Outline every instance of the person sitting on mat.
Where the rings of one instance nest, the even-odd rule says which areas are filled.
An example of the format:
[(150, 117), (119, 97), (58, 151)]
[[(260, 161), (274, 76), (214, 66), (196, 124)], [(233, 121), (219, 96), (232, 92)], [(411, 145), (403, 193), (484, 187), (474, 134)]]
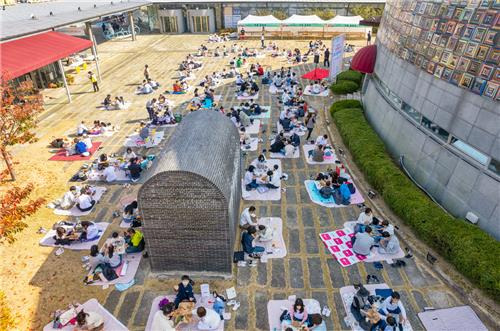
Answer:
[(328, 135), (324, 134), (326, 135), (320, 136), (318, 136), (315, 142), (316, 146), (317, 145), (327, 146), (328, 144)]
[(373, 219), (373, 214), (371, 208), (367, 208), (362, 212), (361, 212), (357, 219), (356, 224), (361, 226), (361, 229), (358, 231), (355, 230), (355, 232), (359, 232), (363, 232), (364, 225), (365, 226), (369, 225), (372, 223)]
[(241, 126), (246, 127), (250, 126), (252, 123), (253, 122), (248, 115), (244, 112), (240, 110), (239, 109), (238, 113), (240, 120), (240, 122)]
[(137, 88), (136, 93), (139, 94), (148, 94), (153, 93), (153, 89), (151, 85), (145, 80), (143, 80), (142, 85)]
[(247, 229), (251, 226), (258, 226), (257, 217), (256, 213), (255, 215), (256, 210), (255, 206), (251, 206), (249, 207), (244, 209), (240, 217), (240, 221), (239, 225), (241, 229)]
[(116, 268), (120, 266), (122, 262), (122, 257), (116, 252), (115, 251), (115, 247), (112, 245), (110, 245), (104, 244), (101, 250), (102, 253), (98, 256), (99, 262), (100, 263), (105, 264), (111, 268)]
[(261, 242), (267, 242), (272, 240), (274, 236), (274, 232), (272, 227), (270, 226), (258, 225), (258, 240)]
[(60, 226), (56, 228), (56, 235), (52, 236), (55, 241), (55, 245), (71, 245), (71, 243), (77, 240), (78, 240), (78, 236), (75, 232), (70, 230), (69, 231), (64, 227)]
[(102, 179), (109, 183), (114, 181), (117, 180), (116, 167), (117, 166), (113, 164), (111, 165), (107, 165), (104, 169), (102, 173)]
[(125, 253), (125, 239), (121, 236), (116, 231), (112, 233), (111, 237), (107, 238), (104, 245), (102, 246), (101, 251), (104, 251), (106, 246), (108, 246), (112, 245), (114, 248), (114, 253), (121, 255)]
[(54, 204), (57, 208), (64, 210), (68, 210), (70, 209), (76, 204), (78, 192), (77, 191), (77, 187), (75, 186), (71, 186), (69, 190), (65, 193), (61, 199), (55, 201)]
[(92, 192), (90, 191), (88, 187), (85, 187), (81, 189), (80, 194), (77, 199), (76, 206), (81, 212), (86, 212), (91, 210), (95, 204), (96, 202), (91, 196)]
[(177, 285), (174, 286), (174, 290), (176, 293), (176, 297), (174, 301), (174, 304), (177, 309), (179, 305), (182, 301), (187, 301), (191, 302), (196, 303), (196, 298), (195, 298), (193, 290), (194, 282), (188, 275), (183, 275), (181, 278), (181, 282)]
[(104, 107), (106, 110), (110, 110), (112, 105), (112, 99), (111, 94), (108, 94), (102, 103)]
[(251, 137), (247, 132), (246, 134), (246, 129), (243, 127), (241, 127), (240, 130), (240, 144), (243, 145), (247, 145), (251, 144)]
[(76, 331), (82, 331), (87, 330), (96, 331), (100, 331), (104, 330), (104, 320), (103, 316), (98, 313), (91, 311), (85, 311), (82, 309), (76, 316), (76, 327), (73, 329)]
[(344, 182), (340, 185), (339, 190), (342, 199), (341, 204), (345, 205), (349, 205), (351, 201), (351, 197), (352, 195), (346, 182)]
[(81, 122), (77, 127), (77, 135), (79, 136), (83, 136), (81, 135), (85, 134), (89, 133), (89, 129), (86, 127), (85, 122), (86, 121), (81, 121)]
[(252, 165), (250, 165), (247, 170), (244, 176), (244, 181), (245, 189), (248, 191), (250, 191), (257, 188), (258, 186), (257, 181), (257, 177), (255, 173), (255, 167)]
[(321, 315), (322, 314), (309, 314), (308, 317), (307, 324), (306, 322), (307, 326), (302, 329), (305, 331), (326, 331), (326, 325)]
[(265, 186), (270, 189), (279, 189), (281, 181), (280, 182), (280, 177), (271, 170), (270, 170), (268, 171), (267, 171), (266, 175), (263, 180)]
[(323, 162), (324, 160), (324, 150), (323, 145), (319, 144), (321, 145), (317, 145), (314, 149), (309, 151), (309, 157), (312, 158), (312, 161), (317, 162)]
[(99, 230), (95, 223), (90, 221), (81, 221), (82, 231), (79, 238), (82, 241), (91, 241), (97, 239), (99, 236)]
[(215, 310), (203, 307), (199, 307), (191, 312), (193, 316), (198, 316), (199, 320), (197, 324), (197, 330), (218, 330), (221, 323), (221, 317)]
[(384, 300), (380, 306), (378, 311), (381, 315), (382, 320), (386, 320), (390, 316), (395, 317), (396, 322), (404, 326), (406, 319), (406, 312), (400, 300), (400, 294), (395, 291), (389, 297)]
[(256, 167), (257, 169), (261, 170), (265, 170), (269, 167), (268, 166), (267, 160), (264, 154), (260, 154), (257, 159), (252, 162), (252, 165)]
[(125, 233), (124, 237), (126, 244), (126, 253), (136, 253), (141, 252), (144, 250), (145, 246), (145, 241), (142, 232), (137, 229), (131, 228), (129, 228)]
[(285, 146), (284, 141), (284, 137), (283, 133), (281, 133), (277, 135), (273, 143), (271, 144), (270, 148), (270, 152), (275, 153), (281, 153), (282, 150)]
[(136, 217), (138, 205), (136, 199), (129, 204), (125, 206), (123, 214), (123, 218), (122, 218), (125, 223), (131, 223), (134, 219)]
[(288, 140), (285, 140), (285, 145), (283, 149), (284, 156), (287, 158), (293, 158), (293, 155), (294, 157), (296, 147), (292, 144), (290, 140), (286, 139)]
[(139, 180), (142, 169), (137, 157), (136, 158), (132, 158), (130, 161), (127, 169), (128, 169), (130, 177), (132, 181), (132, 182), (136, 182)]
[(175, 307), (174, 303), (170, 302), (160, 307), (160, 310), (155, 313), (151, 330), (166, 331), (175, 331), (174, 320), (172, 320), (171, 313), (174, 311)]
[(371, 249), (375, 242), (374, 238), (371, 236), (372, 230), (371, 226), (366, 226), (364, 232), (360, 232), (356, 233), (356, 235), (352, 237), (353, 249), (354, 253), (361, 255), (366, 256), (370, 255)]
[(320, 189), (319, 192), (322, 198), (327, 199), (331, 198), (333, 195), (335, 191), (332, 187), (331, 184), (331, 183), (328, 179), (325, 183), (325, 186)]
[(249, 230), (243, 232), (241, 241), (243, 250), (246, 253), (251, 257), (255, 258), (259, 257), (265, 252), (265, 248), (261, 246), (254, 246), (254, 240), (257, 236), (257, 231), (256, 227), (252, 226), (247, 229)]
[(382, 233), (382, 237), (379, 242), (379, 246), (378, 250), (379, 254), (395, 254), (400, 250), (400, 246), (399, 241), (395, 235), (388, 234), (390, 233), (385, 231), (383, 232)]
[(294, 305), (287, 310), (284, 310), (280, 317), (280, 320), (284, 326), (291, 324), (293, 327), (300, 329), (303, 325), (307, 326), (308, 314), (303, 302), (302, 298), (296, 298)]

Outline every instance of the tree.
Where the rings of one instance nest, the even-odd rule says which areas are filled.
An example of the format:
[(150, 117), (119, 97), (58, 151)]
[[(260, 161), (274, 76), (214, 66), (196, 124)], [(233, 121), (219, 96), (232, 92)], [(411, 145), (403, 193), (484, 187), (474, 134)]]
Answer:
[(378, 7), (362, 5), (357, 5), (351, 8), (350, 7), (350, 11), (356, 15), (358, 15), (366, 19), (373, 17), (381, 16), (383, 13), (384, 8), (382, 7)]
[(0, 330), (10, 330), (14, 329), (15, 325), (15, 322), (14, 317), (11, 311), (10, 306), (7, 299), (2, 291), (0, 291)]
[(4, 72), (1, 77), (0, 90), (2, 101), (0, 105), (0, 153), (6, 164), (9, 173), (13, 181), (15, 181), (15, 174), (14, 172), (12, 158), (7, 148), (17, 144), (32, 143), (36, 141), (35, 133), (31, 131), (37, 124), (37, 115), (43, 111), (43, 100), (41, 95), (38, 90), (34, 89), (31, 81), (26, 81), (19, 84), (19, 86), (14, 87), (11, 82), (8, 74)]
[(309, 8), (305, 10), (304, 10), (303, 14), (306, 15), (315, 15), (319, 17), (324, 20), (328, 20), (331, 19), (336, 16), (336, 12), (334, 10), (323, 8)]

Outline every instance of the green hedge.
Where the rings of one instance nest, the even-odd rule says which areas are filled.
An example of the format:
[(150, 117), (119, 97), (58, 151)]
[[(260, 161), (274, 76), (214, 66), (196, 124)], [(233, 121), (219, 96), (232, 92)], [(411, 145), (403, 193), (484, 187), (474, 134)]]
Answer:
[(331, 113), (344, 142), (351, 152), (356, 163), (371, 184), (382, 196), (391, 209), (406, 223), (411, 226), (417, 237), (435, 249), (473, 283), (492, 297), (495, 301), (500, 302), (500, 243), (481, 229), (463, 220), (455, 218), (447, 214), (419, 189), (407, 177), (395, 164), (387, 152), (383, 143), (366, 120), (361, 108), (342, 108), (350, 105), (346, 101), (340, 101), (344, 104), (337, 102), (332, 105)]
[(352, 70), (346, 70), (348, 71), (344, 71), (337, 75), (337, 80), (347, 80), (352, 81), (359, 85), (361, 85), (362, 80), (363, 76), (360, 72)]
[(342, 109), (349, 108), (362, 108), (362, 105), (360, 101), (359, 100), (347, 99), (345, 100), (341, 100), (336, 102), (332, 104), (331, 108), (331, 112), (335, 112)]
[(331, 89), (334, 94), (338, 94), (339, 95), (352, 93), (358, 90), (360, 86), (356, 83), (352, 81), (348, 80), (338, 80), (336, 83), (331, 86)]

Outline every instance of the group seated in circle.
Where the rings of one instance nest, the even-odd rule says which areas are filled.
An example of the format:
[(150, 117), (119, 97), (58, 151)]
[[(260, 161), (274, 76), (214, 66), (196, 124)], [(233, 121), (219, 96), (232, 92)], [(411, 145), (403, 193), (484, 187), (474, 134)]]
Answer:
[(267, 242), (272, 240), (274, 235), (274, 230), (269, 226), (267, 227), (263, 225), (250, 225), (247, 222), (247, 227), (243, 229), (241, 237), (242, 250), (249, 258), (254, 259), (260, 259), (265, 253), (265, 248), (262, 246), (260, 246), (257, 244)]
[(341, 164), (334, 169), (327, 169), (327, 171), (318, 173), (315, 178), (320, 196), (325, 199), (333, 198), (336, 204), (350, 205), (351, 197), (356, 192), (356, 189), (352, 181), (350, 176)]
[(285, 157), (289, 158), (293, 157), (297, 149), (300, 144), (300, 137), (296, 133), (292, 133), (289, 137), (285, 137), (284, 133), (280, 132), (275, 138), (272, 143), (270, 147), (270, 152), (275, 153), (282, 153)]
[(246, 59), (245, 59), (241, 57), (233, 57), (229, 62), (229, 66), (233, 69), (240, 68), (244, 65), (246, 64)]
[(326, 134), (322, 136), (318, 136), (314, 144), (315, 144), (314, 149), (308, 151), (308, 156), (312, 161), (317, 162), (324, 162), (325, 158), (329, 158), (333, 157), (334, 153), (333, 148), (328, 142), (328, 137)]
[(147, 170), (151, 165), (155, 155), (142, 156), (138, 156), (133, 152), (131, 148), (128, 148), (122, 157), (111, 157), (104, 153), (100, 155), (98, 159), (94, 161), (93, 166), (98, 172), (99, 170), (101, 179), (107, 182), (113, 182), (117, 180), (117, 171), (121, 170), (124, 171), (128, 178), (134, 182), (139, 180), (142, 171)]
[(77, 127), (76, 134), (77, 132), (77, 136), (84, 136), (85, 134), (90, 135), (99, 135), (104, 134), (107, 132), (111, 132), (116, 130), (116, 129), (110, 122), (106, 123), (98, 120), (94, 120), (92, 128), (88, 128), (85, 122), (86, 121), (81, 121)]
[(327, 90), (328, 87), (327, 87), (326, 83), (318, 80), (311, 85), (309, 85), (309, 93), (314, 94), (320, 94)]
[(239, 86), (239, 90), (236, 92), (238, 96), (246, 96), (244, 97), (252, 96), (256, 95), (259, 91), (259, 87), (256, 82), (253, 78), (249, 77), (245, 81), (241, 76), (237, 76), (236, 81), (236, 85)]
[(195, 111), (200, 109), (203, 108), (208, 109), (213, 108), (216, 106), (215, 101), (215, 91), (207, 86), (204, 89), (202, 94), (201, 95), (197, 87), (194, 91), (194, 95), (187, 107), (187, 109), (191, 111)]
[(256, 159), (252, 163), (247, 169), (244, 176), (244, 180), (245, 190), (250, 191), (262, 187), (265, 191), (269, 190), (273, 190), (280, 189), (281, 185), (280, 170), (277, 164), (273, 165), (272, 168), (268, 166), (265, 156), (262, 154)]
[(58, 223), (55, 229), (56, 233), (53, 237), (55, 245), (60, 246), (70, 246), (74, 243), (93, 241), (100, 237), (99, 228), (93, 222), (89, 221), (83, 221), (75, 223), (63, 221)]
[(116, 96), (113, 101), (111, 94), (108, 94), (102, 103), (104, 109), (109, 110), (122, 110), (126, 109), (127, 106), (123, 96)]
[(64, 194), (62, 198), (54, 201), (53, 203), (56, 208), (64, 210), (69, 210), (75, 207), (82, 212), (88, 211), (92, 209), (96, 202), (94, 198), (96, 191), (95, 187), (88, 185), (82, 186), (84, 187), (71, 186), (69, 190)]
[(68, 156), (79, 155), (84, 157), (88, 157), (93, 146), (92, 138), (86, 133), (84, 133), (80, 136), (75, 138), (70, 142), (64, 139), (60, 138), (54, 140), (51, 144), (53, 146), (57, 145), (58, 148), (61, 147), (65, 150), (65, 155)]
[(320, 331), (326, 331), (326, 326), (322, 318), (321, 314), (309, 314), (301, 298), (296, 298), (293, 306), (287, 308), (283, 310), (280, 319), (282, 330), (289, 331), (289, 330)]
[(138, 94), (147, 94), (154, 93), (152, 92), (160, 87), (160, 84), (157, 82), (149, 78), (147, 80), (145, 79), (143, 80), (141, 85), (137, 87), (136, 92)]

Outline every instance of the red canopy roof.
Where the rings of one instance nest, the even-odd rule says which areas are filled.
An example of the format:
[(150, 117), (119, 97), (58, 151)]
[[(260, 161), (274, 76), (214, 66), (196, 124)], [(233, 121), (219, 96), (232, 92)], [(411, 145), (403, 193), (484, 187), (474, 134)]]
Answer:
[(2, 72), (6, 71), (11, 79), (33, 71), (75, 53), (91, 47), (93, 43), (88, 40), (71, 36), (61, 33), (51, 31), (11, 41), (8, 41), (0, 44), (0, 65)]
[(365, 46), (358, 51), (353, 57), (351, 64), (351, 69), (364, 73), (373, 73), (376, 60), (377, 48), (375, 44), (373, 45)]
[(329, 71), (325, 69), (317, 68), (303, 75), (302, 78), (312, 80), (320, 80), (328, 77), (329, 75)]

